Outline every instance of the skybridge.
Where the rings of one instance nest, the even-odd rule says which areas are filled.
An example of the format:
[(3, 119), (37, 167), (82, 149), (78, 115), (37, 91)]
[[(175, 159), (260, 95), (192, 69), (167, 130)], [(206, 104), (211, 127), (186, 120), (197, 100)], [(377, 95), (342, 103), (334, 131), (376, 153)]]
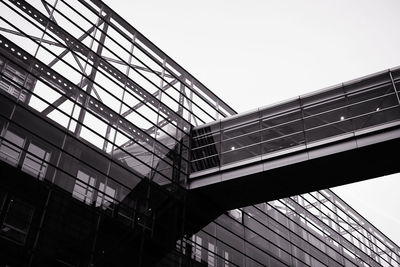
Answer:
[(224, 206), (242, 206), (320, 189), (336, 186), (398, 172), (400, 167), (395, 157), (400, 146), (400, 119), (399, 92), (400, 88), (399, 69), (394, 69), (381, 72), (341, 84), (290, 100), (237, 115), (194, 128), (192, 144), (191, 169), (188, 188), (205, 194)]
[[(400, 146), (400, 68), (388, 70), (270, 106), (239, 114), (108, 6), (100, 0), (57, 1), (3, 0), (0, 4), (0, 166), (3, 175), (0, 181), (0, 266), (201, 266), (299, 266), (381, 266), (400, 266), (399, 249), (396, 245), (330, 191), (321, 189), (399, 172), (397, 156)], [(242, 207), (270, 200), (277, 201), (250, 207)], [(298, 196), (293, 195), (320, 190)]]

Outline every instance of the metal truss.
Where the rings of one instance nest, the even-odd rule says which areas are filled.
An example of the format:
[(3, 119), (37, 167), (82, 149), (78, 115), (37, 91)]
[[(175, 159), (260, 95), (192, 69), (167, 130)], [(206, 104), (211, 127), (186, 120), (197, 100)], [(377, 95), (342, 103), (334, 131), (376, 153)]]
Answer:
[[(103, 144), (99, 147), (114, 155), (123, 155), (137, 150), (129, 147), (140, 147), (144, 151), (154, 151), (147, 163), (152, 166), (158, 162), (155, 157), (164, 158), (175, 144), (185, 147), (185, 143), (180, 144), (180, 140), (188, 134), (192, 126), (212, 121), (221, 117), (225, 117), (237, 113), (208, 89), (101, 1), (79, 1), (72, 3), (62, 0), (57, 0), (50, 3), (50, 0), (33, 1), (1, 0), (0, 7), (19, 19), (15, 21), (7, 14), (1, 17), (0, 26), (1, 39), (5, 53), (11, 61), (16, 60), (26, 71), (59, 95), (56, 99), (47, 99), (47, 95), (38, 95), (33, 87), (32, 95), (45, 101), (46, 107), (40, 110), (42, 115), (51, 118), (60, 112), (76, 118), (75, 135), (80, 137), (89, 117), (94, 116), (107, 125), (107, 130), (102, 134)], [(126, 140), (115, 147), (118, 132), (123, 133), (121, 138)], [(73, 110), (65, 110), (65, 105), (73, 102)], [(28, 50), (24, 47), (25, 42), (31, 44)], [(174, 143), (164, 142), (165, 136)], [(11, 51), (10, 46), (18, 52)]]
[[(84, 68), (76, 54), (80, 54), (92, 62), (96, 62), (95, 71), (99, 68), (109, 73), (112, 77), (116, 77), (118, 81), (124, 84), (143, 99), (142, 105), (147, 104), (157, 109), (164, 114), (172, 121), (177, 122), (185, 109), (188, 114), (185, 119), (197, 123), (206, 121), (194, 113), (192, 109), (194, 105), (203, 113), (208, 115), (213, 120), (220, 116), (224, 117), (235, 113), (232, 109), (205, 87), (135, 29), (131, 26), (108, 7), (99, 1), (90, 2), (80, 1), (88, 10), (83, 12), (92, 12), (98, 16), (97, 24), (93, 25), (79, 36), (79, 38), (75, 38), (58, 25), (56, 17), (63, 15), (61, 10), (57, 10), (57, 0), (54, 7), (45, 1), (41, 1), (48, 14), (43, 14), (27, 2), (9, 1), (31, 18), (37, 22), (48, 31), (64, 42), (64, 44), (57, 43), (44, 36), (40, 37), (30, 35), (31, 38), (41, 43), (61, 47), (66, 46), (66, 49), (50, 62), (49, 67), (53, 66), (70, 52), (74, 58), (76, 63), (84, 74)], [(160, 70), (150, 68), (144, 63), (140, 65), (131, 63), (121, 58), (102, 55), (100, 47), (96, 52), (86, 47), (83, 43), (93, 32), (101, 31), (104, 36), (97, 41), (102, 48), (107, 39), (115, 40), (107, 32), (107, 27), (111, 27), (122, 36), (129, 40), (133, 47), (138, 49), (160, 67)], [(157, 76), (165, 85), (158, 88), (157, 92), (150, 94), (141, 86), (137, 84), (118, 69), (117, 64), (138, 72), (146, 72)], [(158, 99), (160, 94), (168, 90), (174, 89), (180, 91), (180, 96), (176, 101), (181, 107), (177, 110), (172, 110)], [(214, 109), (217, 113), (216, 118), (193, 100), (194, 95), (203, 101), (210, 109)], [(25, 34), (1, 26), (0, 31), (22, 36)], [(62, 104), (61, 100), (54, 102), (55, 106)], [(66, 6), (73, 8), (67, 2), (61, 1)], [(174, 88), (177, 83), (181, 85), (179, 89)], [(165, 80), (171, 77), (171, 81)]]

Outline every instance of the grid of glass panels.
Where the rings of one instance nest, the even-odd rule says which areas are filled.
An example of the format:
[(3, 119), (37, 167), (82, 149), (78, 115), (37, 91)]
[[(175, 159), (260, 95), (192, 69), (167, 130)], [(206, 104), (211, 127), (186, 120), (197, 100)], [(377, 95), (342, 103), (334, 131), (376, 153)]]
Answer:
[(330, 266), (400, 266), (400, 248), (350, 207), (330, 190), (323, 190), (230, 211), (223, 215), (191, 237), (177, 243), (177, 250), (184, 254), (189, 255), (193, 261), (200, 262), (199, 266)]
[[(1, 78), (2, 84), (6, 84), (23, 94), (27, 96), (24, 102), (17, 102), (20, 98), (8, 92), (2, 91), (5, 95), (4, 101), (15, 102), (4, 106), (11, 106), (1, 114), (9, 122), (4, 124), (2, 131), (1, 154), (5, 161), (16, 166), (22, 155), (24, 155), (21, 169), (43, 180), (48, 163), (57, 162), (58, 153), (52, 151), (66, 150), (67, 138), (63, 140), (61, 136), (70, 136), (87, 144), (87, 150), (103, 155), (103, 162), (110, 160), (114, 162), (133, 173), (131, 185), (136, 181), (147, 177), (160, 184), (167, 184), (173, 182), (171, 173), (178, 155), (182, 154), (179, 160), (183, 159), (182, 168), (177, 169), (179, 179), (187, 176), (187, 159), (183, 156), (187, 154), (187, 145), (180, 141), (181, 147), (176, 152), (176, 144), (167, 143), (168, 138), (164, 137), (164, 143), (158, 142), (143, 131), (135, 130), (134, 125), (122, 120), (115, 112), (105, 113), (111, 110), (105, 106), (101, 106), (95, 100), (91, 100), (101, 113), (86, 107), (86, 114), (87, 122), (80, 122), (78, 118), (69, 117), (62, 110), (52, 106), (57, 111), (61, 113), (57, 117), (46, 116), (31, 105), (33, 97), (39, 97), (25, 83), (28, 79), (36, 79), (36, 83), (41, 82), (47, 85), (49, 89), (57, 90), (56, 82), (67, 88), (73, 88), (73, 84), (41, 62), (31, 57), (16, 45), (5, 38), (0, 36), (0, 48), (4, 55), (0, 59)], [(139, 135), (145, 142), (138, 141), (130, 146), (124, 147), (118, 142), (117, 135), (131, 138), (130, 133)], [(115, 133), (106, 140), (100, 133), (102, 128), (108, 127)], [(9, 75), (11, 69), (17, 69), (20, 74), (25, 76), (25, 80)], [(23, 131), (32, 132), (38, 135), (30, 139), (20, 136)], [(117, 118), (113, 122), (104, 120), (104, 114)], [(82, 132), (86, 132), (92, 134), (84, 136), (75, 131), (79, 125)], [(93, 166), (93, 171), (97, 172), (104, 168), (99, 168), (98, 163)], [(67, 126), (62, 125), (63, 116), (68, 118)], [(76, 101), (76, 107), (84, 107), (83, 103)], [(45, 125), (41, 128), (33, 122), (41, 122)], [(99, 146), (98, 140), (102, 141), (103, 146)], [(104, 149), (108, 143), (110, 150)], [(32, 135), (23, 132), (22, 136)], [(80, 92), (81, 96), (87, 92)], [(9, 55), (4, 52), (11, 52)]]
[(0, 92), (1, 112), (0, 159), (39, 179), (51, 182), (70, 192), (75, 199), (89, 205), (111, 211), (132, 224), (136, 220), (153, 222), (143, 217), (155, 215), (147, 201), (137, 198), (146, 198), (146, 186), (138, 190), (143, 193), (131, 200), (130, 192), (145, 179), (161, 185), (160, 189), (152, 190), (157, 199), (166, 199), (169, 194), (179, 195), (182, 181), (186, 180), (189, 170), (189, 133), (193, 125), (197, 125), (234, 114), (232, 109), (157, 47), (100, 1), (1, 1), (0, 6), (2, 15), (0, 19)]
[(183, 176), (188, 175), (188, 143), (181, 140), (187, 139), (192, 125), (197, 125), (234, 114), (233, 110), (135, 29), (100, 1), (36, 1), (31, 1), (5, 1), (1, 3), (2, 15), (0, 22), (0, 44), (4, 54), (3, 75), (0, 86), (2, 90), (16, 97), (80, 138), (84, 139), (145, 176), (161, 184), (167, 183), (171, 178), (162, 174), (164, 170), (160, 170), (158, 179), (154, 178), (155, 168), (162, 166), (166, 172), (174, 166), (166, 156), (177, 149), (183, 162), (177, 171)]
[(379, 73), (318, 92), (307, 95), (269, 107), (262, 108), (243, 114), (236, 115), (213, 123), (198, 127), (193, 130), (191, 167), (193, 172), (226, 165), (235, 162), (247, 160), (251, 161), (300, 150), (305, 148), (340, 140), (354, 136), (359, 133), (394, 126), (400, 119), (399, 93), (400, 87), (399, 69)]
[[(107, 95), (114, 95), (117, 99), (127, 103), (129, 107), (135, 106), (139, 102), (145, 102), (135, 108), (139, 109), (144, 104), (152, 108), (161, 108), (167, 120), (174, 121), (181, 117), (196, 124), (212, 121), (220, 117), (224, 117), (235, 113), (232, 109), (157, 47), (105, 4), (98, 0), (73, 2), (53, 0), (45, 1), (33, 0), (29, 1), (5, 1), (2, 5), (4, 12), (0, 27), (0, 32), (13, 41), (21, 45), (23, 49), (49, 65), (57, 71), (64, 74), (68, 70), (73, 70), (68, 75), (71, 81), (78, 83), (87, 77), (89, 82), (99, 83), (106, 87), (106, 91), (90, 86), (88, 90), (93, 91), (93, 95), (97, 98)], [(127, 99), (121, 99), (124, 87), (134, 91), (142, 101)], [(118, 87), (120, 82), (123, 88), (119, 89), (109, 87)], [(105, 101), (114, 101), (103, 97)], [(93, 69), (97, 74), (91, 75)]]

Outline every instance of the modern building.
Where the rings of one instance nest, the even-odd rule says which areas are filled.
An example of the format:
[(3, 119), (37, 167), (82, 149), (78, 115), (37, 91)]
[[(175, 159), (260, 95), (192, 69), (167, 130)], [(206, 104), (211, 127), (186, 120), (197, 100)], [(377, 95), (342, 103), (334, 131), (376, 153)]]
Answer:
[(175, 255), (164, 258), (165, 266), (399, 266), (399, 247), (377, 229), (330, 190), (319, 191), (233, 210), (226, 212), (193, 236), (186, 239), (176, 247), (181, 254), (187, 255), (189, 247), (191, 261), (195, 260), (198, 264), (190, 265), (188, 260), (182, 259)]
[[(373, 166), (366, 166), (364, 171), (348, 172), (349, 178), (342, 178), (339, 172), (332, 171), (321, 182), (314, 179), (318, 172), (307, 173), (308, 180), (297, 175), (311, 164), (321, 167), (359, 155), (359, 161), (372, 157), (371, 151), (399, 149), (400, 96), (400, 69), (379, 73), (276, 105), (239, 115), (221, 99), (100, 0), (56, 0), (30, 1), (8, 0), (0, 2), (0, 165), (2, 176), (0, 180), (0, 266), (20, 266), (400, 266), (400, 248), (326, 187), (400, 171), (394, 159), (380, 155)], [(280, 181), (278, 188), (270, 179)]]

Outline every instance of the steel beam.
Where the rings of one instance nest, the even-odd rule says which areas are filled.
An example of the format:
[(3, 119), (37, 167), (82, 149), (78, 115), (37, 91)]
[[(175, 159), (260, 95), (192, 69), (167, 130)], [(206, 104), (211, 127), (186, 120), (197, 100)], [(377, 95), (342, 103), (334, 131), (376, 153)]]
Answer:
[[(59, 43), (52, 41), (47, 40), (42, 38), (30, 35), (28, 35), (30, 38), (36, 41), (40, 41), (41, 39), (42, 43), (44, 43), (55, 46), (62, 46)], [(0, 31), (12, 34), (17, 36), (26, 37), (26, 35), (20, 32), (13, 30), (8, 29), (3, 27), (0, 27)]]
[[(156, 72), (155, 73), (161, 76), (162, 72), (154, 70), (149, 69), (141, 66), (130, 63), (131, 64), (126, 64), (125, 62), (108, 57), (104, 56), (101, 56), (105, 59), (110, 62), (127, 66), (131, 67), (135, 69), (144, 71), (152, 73)], [(164, 76), (168, 78), (173, 78), (175, 77), (169, 74), (165, 73)], [(171, 87), (170, 85), (169, 87)]]

